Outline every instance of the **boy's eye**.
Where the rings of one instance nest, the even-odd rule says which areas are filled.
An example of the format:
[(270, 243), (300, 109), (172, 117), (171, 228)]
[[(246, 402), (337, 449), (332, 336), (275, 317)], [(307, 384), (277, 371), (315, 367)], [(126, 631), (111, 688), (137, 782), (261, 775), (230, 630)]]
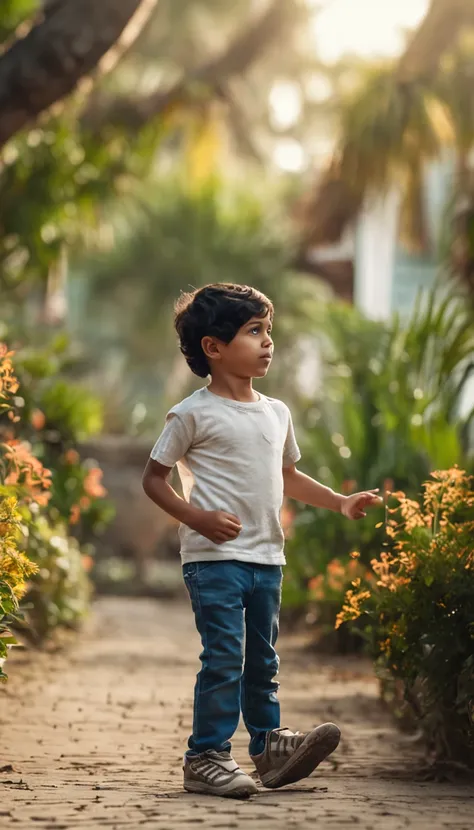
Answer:
[[(259, 334), (261, 331), (261, 325), (257, 325), (253, 327), (248, 331), (252, 334)], [(270, 335), (272, 333), (272, 329), (270, 326), (267, 330), (267, 333)]]

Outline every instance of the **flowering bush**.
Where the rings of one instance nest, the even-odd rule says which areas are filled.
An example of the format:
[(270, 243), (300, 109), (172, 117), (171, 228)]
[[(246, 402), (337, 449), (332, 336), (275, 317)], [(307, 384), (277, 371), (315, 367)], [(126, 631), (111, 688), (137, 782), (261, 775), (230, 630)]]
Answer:
[[(319, 383), (313, 399), (308, 401), (299, 423), (304, 471), (323, 483), (345, 494), (375, 486), (384, 491), (402, 490), (415, 497), (432, 469), (447, 469), (456, 464), (463, 468), (469, 463), (474, 413), (465, 407), (467, 386), (471, 378), (474, 347), (474, 326), (465, 299), (453, 284), (421, 294), (409, 320), (403, 323), (395, 317), (383, 324), (366, 319), (353, 309), (339, 305), (329, 307), (321, 318), (320, 332), (324, 334), (320, 348)], [(286, 606), (306, 608), (308, 601), (307, 583), (316, 575), (325, 573), (329, 562), (335, 558), (347, 563), (348, 552), (357, 547), (362, 563), (367, 567), (384, 543), (384, 530), (372, 513), (359, 522), (348, 522), (341, 514), (304, 507), (297, 509), (292, 535), (287, 544), (288, 567), (285, 574), (284, 599)], [(323, 613), (333, 629), (336, 611), (331, 619), (332, 602), (323, 598), (318, 601), (318, 612)], [(336, 642), (344, 641), (347, 632), (343, 627)]]
[[(85, 613), (90, 595), (90, 586), (87, 574), (91, 564), (90, 556), (84, 554), (77, 540), (69, 534), (68, 525), (76, 522), (82, 514), (94, 509), (95, 502), (103, 498), (105, 491), (100, 482), (101, 471), (94, 466), (88, 468), (81, 464), (78, 454), (70, 450), (49, 453), (49, 457), (57, 463), (57, 469), (48, 470), (39, 456), (47, 456), (48, 416), (18, 395), (19, 385), (12, 362), (12, 353), (0, 342), (0, 673), (0, 677), (5, 678), (2, 668), (9, 646), (16, 644), (10, 628), (25, 624), (25, 617), (20, 613), (19, 600), (23, 598), (28, 602), (27, 620), (36, 639), (46, 636), (57, 625), (75, 625)], [(60, 475), (65, 469), (68, 473), (63, 480)], [(16, 413), (23, 410), (23, 418)], [(28, 418), (24, 416), (29, 407)]]
[[(20, 490), (43, 496), (46, 488), (41, 483), (47, 481), (46, 471), (27, 452), (19, 443), (10, 441), (0, 446), (0, 679), (4, 679), (3, 666), (9, 646), (14, 645), (16, 641), (10, 630), (10, 625), (19, 618), (19, 601), (27, 591), (27, 579), (39, 570), (20, 548), (22, 536), (22, 516), (19, 509), (18, 496)], [(18, 383), (14, 373), (11, 359), (12, 354), (0, 343), (0, 411), (5, 412), (10, 422), (16, 421), (16, 417), (11, 407), (11, 397), (18, 391)]]
[(459, 762), (474, 769), (474, 503), (473, 480), (462, 470), (455, 468), (433, 473), (423, 488), (423, 498), (419, 502), (399, 493), (393, 494), (398, 504), (387, 511), (387, 550), (372, 562), (373, 578), (369, 581), (357, 578), (346, 595), (344, 606), (337, 619), (337, 625), (362, 618), (371, 653), (383, 675), (402, 684), (405, 698), (424, 731), (432, 758), (437, 761)]
[(26, 591), (28, 578), (34, 574), (38, 569), (18, 547), (18, 539), (20, 535), (20, 516), (15, 498), (1, 496), (3, 488), (0, 488), (0, 680), (6, 678), (3, 668), (9, 646), (13, 645), (16, 641), (10, 630), (9, 626), (18, 618), (19, 608), (19, 601)]
[(100, 532), (113, 516), (113, 507), (106, 499), (106, 492), (101, 483), (102, 472), (95, 462), (82, 460), (76, 448), (79, 442), (100, 431), (102, 424), (102, 404), (81, 386), (64, 381), (59, 375), (71, 364), (67, 340), (63, 337), (57, 337), (50, 345), (39, 350), (21, 349), (15, 357), (15, 368), (21, 385), (21, 396), (16, 396), (16, 406), (21, 415), (22, 435), (27, 438), (37, 456), (52, 472), (51, 493), (48, 505), (48, 514), (52, 522), (63, 521), (74, 527), (74, 535), (83, 541)]

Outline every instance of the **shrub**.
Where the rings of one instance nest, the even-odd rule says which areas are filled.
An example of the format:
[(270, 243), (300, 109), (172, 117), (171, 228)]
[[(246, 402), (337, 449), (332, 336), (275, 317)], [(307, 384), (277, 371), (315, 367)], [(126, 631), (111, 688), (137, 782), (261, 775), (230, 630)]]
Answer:
[[(402, 326), (397, 317), (384, 324), (366, 320), (353, 309), (336, 306), (329, 310), (321, 371), (321, 392), (308, 405), (302, 419), (301, 444), (305, 471), (323, 483), (345, 494), (366, 488), (380, 487), (382, 491), (400, 489), (411, 495), (415, 495), (432, 470), (472, 464), (472, 430), (474, 423), (474, 410), (466, 411), (465, 391), (473, 373), (474, 329), (471, 313), (463, 298), (451, 285), (446, 297), (438, 289), (421, 297), (410, 319)], [(367, 566), (383, 543), (383, 528), (377, 527), (372, 514), (358, 522), (348, 522), (342, 515), (308, 508), (298, 510), (287, 548), (289, 565), (286, 580), (285, 602), (305, 607), (311, 599), (307, 586), (312, 579), (325, 573), (330, 561), (336, 558), (347, 567), (351, 550), (358, 549), (362, 563)], [(330, 592), (318, 601), (318, 614), (333, 625), (336, 611)]]
[(402, 684), (406, 701), (423, 730), (431, 756), (436, 761), (461, 763), (474, 769), (474, 504), (473, 479), (456, 467), (445, 471), (434, 472), (423, 486), (423, 498), (419, 501), (407, 498), (403, 493), (393, 494), (398, 505), (388, 509), (386, 527), (388, 537), (387, 550), (371, 562), (374, 580), (367, 582), (356, 579), (347, 594), (336, 624), (362, 619), (370, 651), (382, 675)]
[[(70, 447), (75, 437), (72, 427), (65, 425), (61, 433), (61, 419), (55, 420), (47, 406), (44, 412), (35, 405), (35, 383), (20, 389), (12, 361), (13, 353), (0, 343), (0, 508), (0, 677), (5, 678), (2, 668), (9, 647), (16, 642), (11, 629), (28, 624), (32, 637), (39, 641), (58, 626), (76, 626), (87, 611), (91, 590), (87, 573), (92, 562), (68, 529), (85, 515), (94, 527), (104, 518), (98, 505), (105, 495), (99, 468), (81, 463), (78, 453)], [(29, 360), (38, 369), (36, 374), (42, 381), (49, 376), (41, 357), (37, 362)], [(25, 614), (20, 613), (20, 599), (27, 603)], [(54, 396), (56, 411), (62, 406), (59, 396)], [(52, 464), (52, 472), (43, 465), (46, 457)], [(80, 411), (80, 400), (75, 392), (74, 398)], [(71, 414), (72, 409), (68, 404), (65, 409)], [(47, 383), (40, 388), (43, 393), (47, 387)]]
[(6, 488), (0, 488), (0, 679), (4, 680), (7, 676), (2, 669), (10, 646), (17, 642), (10, 629), (11, 624), (19, 621), (19, 601), (27, 590), (27, 580), (39, 569), (18, 547), (18, 541), (20, 534), (20, 515), (17, 509), (16, 499), (12, 497), (3, 497)]

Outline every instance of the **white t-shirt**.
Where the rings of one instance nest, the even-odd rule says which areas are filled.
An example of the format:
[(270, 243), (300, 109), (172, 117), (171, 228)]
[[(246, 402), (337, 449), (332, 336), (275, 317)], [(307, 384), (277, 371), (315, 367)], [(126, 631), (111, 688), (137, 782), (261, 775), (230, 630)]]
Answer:
[(300, 456), (288, 407), (280, 401), (261, 395), (259, 401), (244, 403), (217, 396), (204, 387), (171, 409), (167, 416), (164, 430), (151, 451), (151, 458), (170, 468), (177, 465), (185, 499), (194, 506), (206, 510), (221, 510), (236, 515), (242, 524), (242, 530), (237, 538), (221, 545), (215, 544), (186, 526), (180, 526), (181, 558), (183, 563), (201, 561), (234, 559), (261, 564), (285, 564), (284, 539), (280, 519), (283, 496), (283, 467), (296, 463)]

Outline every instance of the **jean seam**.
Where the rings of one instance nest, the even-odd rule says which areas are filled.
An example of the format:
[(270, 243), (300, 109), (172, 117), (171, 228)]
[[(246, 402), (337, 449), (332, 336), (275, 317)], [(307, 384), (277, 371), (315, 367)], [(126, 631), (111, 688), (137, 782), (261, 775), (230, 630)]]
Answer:
[(202, 616), (202, 612), (200, 600), (200, 596), (198, 588), (197, 575), (196, 573), (185, 576), (185, 581), (188, 586), (188, 588), (191, 598), (194, 602), (196, 607), (196, 615), (198, 612), (200, 616)]

